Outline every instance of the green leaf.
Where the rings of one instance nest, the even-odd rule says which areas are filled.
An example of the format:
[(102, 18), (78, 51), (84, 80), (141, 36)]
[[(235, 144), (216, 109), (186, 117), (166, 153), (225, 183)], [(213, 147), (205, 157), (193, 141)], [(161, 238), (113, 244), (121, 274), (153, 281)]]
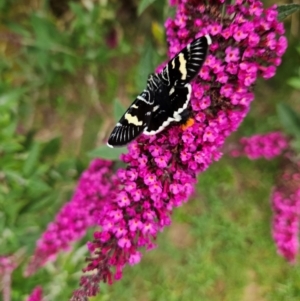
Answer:
[(21, 35), (23, 37), (30, 38), (31, 36), (31, 32), (26, 28), (20, 24), (14, 23), (12, 23), (12, 22), (8, 24), (8, 28), (17, 34)]
[(36, 48), (42, 51), (38, 53), (37, 61), (41, 60), (46, 55), (45, 61), (49, 55), (44, 51), (47, 50), (63, 53), (68, 55), (75, 56), (75, 54), (72, 50), (65, 46), (61, 44), (64, 38), (63, 34), (57, 30), (56, 26), (49, 20), (45, 17), (36, 14), (32, 14), (30, 18), (30, 22), (32, 27), (33, 35), (33, 39), (31, 36), (27, 37), (22, 40), (23, 45)]
[(7, 110), (4, 110), (0, 111), (0, 129), (4, 128), (7, 125), (9, 125), (12, 118), (12, 117), (11, 113)]
[(158, 22), (154, 22), (156, 21), (152, 22), (151, 27), (152, 34), (156, 42), (160, 44), (160, 45), (164, 45), (165, 43), (166, 38), (165, 37), (165, 33), (163, 25)]
[(126, 147), (114, 148), (109, 148), (109, 147), (105, 145), (95, 149), (88, 153), (89, 156), (93, 158), (98, 157), (109, 160), (119, 160), (120, 155), (128, 152)]
[(141, 1), (138, 7), (138, 16), (139, 16), (143, 13), (146, 8), (147, 8), (157, 0), (141, 0)]
[[(48, 191), (45, 189), (43, 192), (44, 196), (39, 198), (39, 201), (37, 202), (32, 202), (28, 211), (30, 210), (32, 212), (38, 212), (36, 213), (43, 211), (50, 206), (55, 203), (55, 202), (58, 198), (58, 196), (59, 192), (55, 190)], [(46, 186), (44, 187), (46, 188)], [(46, 196), (45, 194), (46, 192)]]
[(150, 74), (154, 72), (155, 65), (154, 62), (154, 51), (153, 47), (151, 43), (147, 43), (144, 48), (144, 52), (141, 57), (136, 75), (136, 86), (138, 90), (138, 91), (142, 91), (145, 87), (147, 79)]
[(30, 178), (27, 184), (27, 192), (30, 199), (38, 198), (44, 194), (51, 192), (53, 192), (48, 184), (37, 177), (32, 177), (34, 178)]
[(284, 103), (281, 103), (277, 105), (277, 112), (280, 120), (286, 132), (294, 136), (299, 138), (300, 136), (300, 116), (288, 105)]
[(43, 145), (41, 153), (41, 157), (48, 156), (55, 156), (58, 152), (60, 148), (61, 144), (61, 137), (56, 137), (48, 141)]
[(53, 37), (50, 33), (50, 28), (51, 24), (49, 24), (48, 20), (44, 18), (37, 15), (31, 15), (30, 21), (31, 23), (35, 38), (36, 45), (40, 45), (43, 49), (47, 49), (51, 47)]
[[(9, 124), (5, 127), (0, 129), (1, 135), (4, 135), (1, 137), (15, 137), (16, 129), (18, 125), (17, 120), (13, 119), (14, 120), (11, 120)], [(0, 109), (1, 111), (1, 107)]]
[(285, 5), (281, 5), (277, 7), (278, 13), (277, 19), (280, 21), (284, 20), (284, 19), (292, 14), (297, 11), (300, 10), (300, 4), (289, 4)]
[(297, 153), (299, 153), (300, 151), (300, 139), (298, 138), (299, 139), (295, 139), (290, 142), (291, 148)]
[(26, 160), (23, 167), (23, 173), (26, 177), (32, 174), (36, 168), (37, 167), (40, 154), (40, 144), (38, 143), (34, 143), (30, 150), (30, 151)]
[(286, 82), (289, 84), (289, 85), (296, 89), (300, 89), (300, 76), (299, 78), (295, 77), (291, 78)]
[(115, 98), (114, 103), (114, 117), (117, 122), (122, 116), (126, 110), (126, 108), (120, 103), (119, 99)]
[(27, 181), (23, 176), (19, 174), (19, 170), (18, 172), (16, 172), (12, 170), (5, 170), (3, 171), (5, 175), (5, 176), (7, 179), (9, 181), (17, 183), (18, 187), (26, 185)]
[(0, 98), (0, 103), (1, 111), (3, 111), (3, 109), (7, 107), (8, 108), (12, 107), (13, 103), (17, 102), (21, 96), (25, 91), (26, 90), (21, 88), (17, 89), (16, 88), (14, 89), (1, 95)]
[(8, 141), (6, 141), (5, 144), (1, 144), (0, 147), (0, 152), (4, 152), (8, 154), (10, 153), (14, 153), (18, 151), (21, 151), (23, 148), (22, 143), (21, 145), (18, 141), (10, 140)]

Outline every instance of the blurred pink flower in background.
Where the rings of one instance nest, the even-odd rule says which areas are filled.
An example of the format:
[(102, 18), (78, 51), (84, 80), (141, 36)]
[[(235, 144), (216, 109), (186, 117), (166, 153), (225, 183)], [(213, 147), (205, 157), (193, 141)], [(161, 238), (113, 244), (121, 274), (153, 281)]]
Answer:
[(3, 301), (10, 301), (11, 299), (11, 279), (13, 271), (17, 268), (18, 264), (16, 259), (15, 256), (11, 255), (12, 256), (0, 256), (0, 291), (2, 291)]
[(299, 236), (300, 214), (300, 163), (295, 164), (290, 161), (281, 177), (278, 179), (277, 184), (274, 188), (271, 198), (273, 213), (272, 233), (277, 249), (278, 253), (292, 263), (296, 263), (296, 257), (299, 251)]
[(280, 132), (273, 132), (265, 134), (257, 134), (250, 137), (244, 137), (239, 140), (240, 144), (230, 151), (231, 156), (236, 157), (245, 156), (252, 160), (262, 158), (268, 159), (268, 160), (280, 155), (287, 149), (289, 145), (288, 140), (285, 135)]
[(30, 296), (28, 297), (27, 301), (43, 301), (43, 291), (41, 287), (39, 286), (37, 286), (32, 292)]
[(229, 153), (234, 157), (245, 156), (252, 160), (264, 158), (269, 160), (281, 155), (283, 173), (278, 177), (277, 182), (271, 194), (271, 201), (273, 213), (272, 224), (272, 235), (276, 245), (278, 253), (291, 263), (295, 263), (299, 250), (299, 237), (300, 215), (300, 163), (296, 163), (297, 159), (291, 149), (290, 144), (286, 136), (279, 132), (273, 132), (262, 135), (254, 135), (250, 137), (244, 137), (240, 139), (240, 145), (236, 146)]

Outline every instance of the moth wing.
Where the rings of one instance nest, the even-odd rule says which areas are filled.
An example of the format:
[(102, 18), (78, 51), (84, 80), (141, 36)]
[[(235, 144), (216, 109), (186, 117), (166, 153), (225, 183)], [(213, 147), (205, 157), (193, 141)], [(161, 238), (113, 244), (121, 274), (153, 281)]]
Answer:
[(120, 147), (125, 145), (129, 143), (140, 135), (148, 125), (151, 117), (153, 102), (151, 94), (148, 90), (144, 90), (135, 100), (124, 114), (116, 125), (109, 137), (107, 144), (110, 147)]
[[(162, 110), (160, 107), (156, 110), (152, 112), (150, 121), (148, 126), (144, 129), (144, 134), (149, 135), (154, 135), (160, 132), (166, 128), (172, 121), (178, 122), (182, 119), (181, 115), (188, 107), (189, 102), (191, 97), (191, 91), (192, 89), (190, 84), (187, 84), (183, 86), (175, 87), (171, 88), (169, 94), (169, 102), (170, 102), (169, 106), (164, 106)], [(153, 108), (155, 109), (155, 105)]]
[(174, 56), (167, 64), (161, 73), (162, 80), (166, 85), (171, 86), (183, 86), (191, 81), (199, 72), (204, 62), (208, 52), (209, 45), (211, 44), (211, 40), (210, 36), (206, 35), (206, 36), (201, 37), (194, 40)]

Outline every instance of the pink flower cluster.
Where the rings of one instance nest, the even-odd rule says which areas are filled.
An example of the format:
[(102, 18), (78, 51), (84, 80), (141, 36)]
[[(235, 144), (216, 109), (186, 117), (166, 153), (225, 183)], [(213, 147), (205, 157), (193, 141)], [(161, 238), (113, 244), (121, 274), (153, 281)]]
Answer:
[(15, 262), (15, 258), (12, 256), (0, 256), (0, 277), (4, 275), (6, 273), (12, 273), (13, 270), (17, 267), (17, 263)]
[(100, 159), (94, 159), (91, 163), (87, 170), (82, 174), (75, 192), (72, 198), (60, 211), (56, 217), (55, 221), (49, 224), (47, 229), (37, 243), (37, 247), (33, 257), (27, 268), (26, 275), (29, 276), (49, 260), (55, 258), (59, 251), (65, 250), (69, 248), (71, 243), (76, 241), (83, 237), (90, 226), (95, 225), (95, 215), (100, 216), (97, 212), (109, 198), (109, 193), (112, 189), (113, 185), (112, 166), (112, 162), (107, 161)]
[(170, 2), (177, 5), (176, 17), (166, 20), (167, 39), (169, 43), (170, 58), (195, 38), (209, 33), (213, 42), (210, 48), (210, 53), (198, 77), (194, 80), (191, 104), (196, 122), (184, 132), (177, 123), (155, 136), (141, 136), (129, 146), (129, 152), (121, 158), (127, 165), (127, 169), (120, 169), (117, 174), (119, 184), (116, 188), (116, 198), (112, 198), (102, 211), (98, 223), (102, 230), (94, 234), (95, 241), (89, 244), (91, 255), (86, 271), (93, 271), (93, 275), (86, 275), (81, 278), (81, 288), (75, 291), (71, 300), (86, 300), (88, 296), (96, 295), (99, 290), (99, 282), (112, 282), (122, 277), (122, 271), (125, 265), (138, 263), (141, 258), (140, 248), (153, 249), (157, 234), (170, 224), (173, 209), (185, 203), (193, 192), (198, 174), (204, 171), (214, 161), (218, 160), (221, 155), (219, 150), (223, 145), (225, 140), (241, 123), (249, 110), (251, 102), (254, 98), (253, 85), (258, 76), (266, 78), (273, 76), (287, 45), (286, 38), (282, 36), (284, 32), (283, 24), (277, 21), (277, 11), (275, 5), (268, 9), (264, 9), (261, 1), (253, 0), (244, 1), (238, 0), (232, 5), (226, 5), (226, 13), (222, 15), (223, 0), (206, 1), (200, 0), (179, 0)]
[(30, 296), (28, 297), (27, 301), (43, 301), (43, 291), (41, 287), (39, 286), (37, 286), (32, 292)]
[(13, 271), (15, 270), (18, 265), (16, 258), (17, 257), (10, 255), (12, 256), (0, 256), (0, 291), (2, 291), (3, 300), (10, 300), (11, 298), (11, 279)]
[(250, 159), (258, 159), (260, 158), (271, 159), (282, 154), (284, 150), (288, 148), (289, 144), (287, 138), (280, 132), (272, 132), (267, 134), (261, 135), (254, 135), (250, 137), (243, 137), (240, 141), (240, 145), (236, 148), (231, 151), (231, 155), (234, 157), (246, 156)]
[(285, 173), (280, 180), (280, 184), (274, 190), (271, 196), (273, 212), (273, 225), (272, 232), (273, 238), (276, 244), (278, 253), (292, 263), (294, 263), (299, 250), (299, 237), (300, 215), (300, 178), (299, 165), (296, 171), (290, 171)]

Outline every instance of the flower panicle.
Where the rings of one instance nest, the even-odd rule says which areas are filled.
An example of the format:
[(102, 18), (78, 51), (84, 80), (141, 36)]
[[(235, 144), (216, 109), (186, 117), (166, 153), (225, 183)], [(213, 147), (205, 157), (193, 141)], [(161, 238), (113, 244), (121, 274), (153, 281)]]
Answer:
[(92, 255), (85, 270), (98, 276), (83, 276), (80, 289), (76, 291), (71, 300), (80, 300), (76, 296), (92, 296), (97, 293), (97, 282), (121, 279), (124, 265), (138, 263), (141, 258), (140, 248), (150, 250), (154, 248), (157, 234), (170, 224), (173, 209), (184, 204), (193, 193), (198, 174), (206, 170), (212, 162), (219, 160), (222, 154), (220, 150), (228, 136), (237, 129), (250, 109), (250, 105), (254, 98), (253, 89), (257, 77), (269, 78), (273, 76), (287, 46), (282, 23), (277, 21), (277, 11), (275, 6), (264, 10), (261, 1), (254, 0), (238, 1), (231, 5), (226, 5), (225, 15), (220, 14), (225, 1), (218, 0), (212, 1), (194, 0), (172, 0), (170, 5), (176, 5), (176, 14), (174, 19), (168, 19), (165, 24), (170, 58), (195, 38), (208, 34), (213, 38), (209, 54), (199, 74), (192, 83), (191, 109), (195, 123), (183, 131), (180, 125), (175, 124), (154, 136), (142, 135), (129, 145), (127, 154), (121, 156), (121, 160), (128, 165), (125, 169), (119, 169), (117, 173), (117, 183), (115, 187), (116, 197), (111, 199), (110, 203), (101, 209), (101, 217), (97, 221), (102, 230), (94, 233), (94, 241), (88, 245)]
[(14, 256), (0, 256), (0, 275), (4, 275), (6, 273), (12, 273), (18, 265)]
[(50, 223), (40, 239), (38, 240), (35, 252), (25, 272), (25, 276), (29, 276), (47, 262), (54, 259), (57, 255), (59, 251), (64, 251), (69, 249), (71, 244), (84, 236), (88, 228), (96, 224), (96, 217), (100, 219), (99, 211), (109, 199), (113, 185), (112, 162), (100, 159), (95, 159), (81, 176), (75, 192), (71, 200), (65, 204), (57, 215), (54, 222)]
[(265, 134), (257, 134), (250, 137), (245, 137), (241, 138), (239, 142), (240, 144), (233, 148), (230, 152), (231, 156), (238, 157), (245, 156), (252, 160), (263, 158), (269, 160), (281, 155), (289, 148), (289, 140), (285, 135), (280, 132), (272, 132)]
[(276, 245), (278, 254), (282, 256), (291, 263), (296, 263), (296, 258), (299, 252), (299, 237), (300, 215), (300, 162), (296, 163), (292, 161), (287, 161), (283, 173), (279, 178), (277, 184), (274, 188), (271, 197), (271, 201), (273, 212), (272, 231), (272, 235)]
[(45, 300), (43, 298), (43, 291), (42, 287), (38, 286), (37, 287), (36, 286), (30, 295), (27, 299), (27, 301), (41, 301)]

